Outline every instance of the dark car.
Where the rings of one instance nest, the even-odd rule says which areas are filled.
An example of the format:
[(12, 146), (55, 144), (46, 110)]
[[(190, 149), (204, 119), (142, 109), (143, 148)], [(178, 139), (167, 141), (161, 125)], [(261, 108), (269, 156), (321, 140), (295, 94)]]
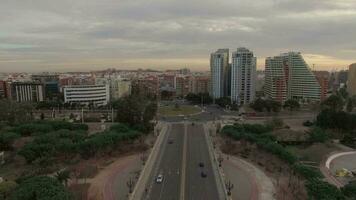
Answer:
[(201, 173), (201, 177), (205, 178), (206, 176), (207, 178), (207, 173), (203, 171)]
[(169, 144), (173, 144), (173, 139), (169, 139), (168, 142)]
[(199, 162), (199, 167), (204, 167), (204, 163), (203, 162)]

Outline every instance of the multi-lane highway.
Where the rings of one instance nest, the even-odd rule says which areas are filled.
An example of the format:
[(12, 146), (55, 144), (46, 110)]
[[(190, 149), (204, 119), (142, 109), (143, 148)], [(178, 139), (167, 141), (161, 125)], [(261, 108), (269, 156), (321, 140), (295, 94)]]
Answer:
[[(187, 139), (188, 143), (187, 148), (186, 171), (185, 198), (183, 199), (194, 200), (202, 199), (207, 200), (219, 200), (217, 186), (214, 174), (207, 144), (207, 141), (205, 137), (204, 130), (202, 125), (195, 125), (193, 126), (189, 125), (187, 132)], [(202, 177), (201, 174), (202, 170), (206, 173), (206, 177)], [(199, 166), (199, 163), (203, 163), (205, 165), (203, 167)]]
[[(203, 126), (200, 124), (193, 125), (189, 123), (181, 123), (177, 124), (171, 124), (167, 134), (166, 134), (154, 167), (150, 175), (150, 180), (147, 186), (147, 193), (144, 199), (159, 200), (197, 200), (201, 199), (208, 200), (219, 200), (219, 195), (218, 188), (214, 174), (208, 147), (204, 132)], [(159, 174), (163, 174), (163, 181), (160, 183), (156, 183), (155, 179)], [(206, 173), (206, 177), (201, 176), (202, 171)], [(204, 163), (203, 167), (199, 166), (200, 162)]]
[[(165, 137), (157, 158), (156, 165), (152, 171), (150, 178), (149, 185), (147, 186), (148, 190), (148, 199), (155, 200), (178, 200), (180, 196), (180, 187), (182, 171), (182, 165), (184, 136), (185, 128), (183, 124), (172, 124), (169, 128), (168, 132)], [(162, 183), (156, 183), (155, 180), (159, 173), (163, 175), (163, 179)]]

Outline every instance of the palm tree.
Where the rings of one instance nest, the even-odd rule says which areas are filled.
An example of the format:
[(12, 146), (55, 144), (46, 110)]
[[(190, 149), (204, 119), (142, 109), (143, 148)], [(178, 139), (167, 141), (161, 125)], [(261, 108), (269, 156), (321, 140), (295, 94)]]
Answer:
[(68, 170), (61, 170), (63, 171), (58, 171), (55, 176), (59, 182), (60, 182), (66, 186), (67, 186), (68, 181), (70, 178), (70, 171)]

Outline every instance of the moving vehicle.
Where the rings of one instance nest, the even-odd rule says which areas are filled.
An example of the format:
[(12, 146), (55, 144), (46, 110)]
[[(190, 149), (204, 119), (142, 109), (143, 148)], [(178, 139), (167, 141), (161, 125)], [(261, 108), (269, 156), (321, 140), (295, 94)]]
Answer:
[(164, 175), (160, 174), (156, 177), (156, 183), (162, 183), (163, 181), (163, 176)]
[(205, 178), (206, 176), (207, 178), (207, 172), (203, 171), (201, 173), (201, 177)]
[(204, 167), (204, 163), (203, 162), (199, 162), (199, 167)]

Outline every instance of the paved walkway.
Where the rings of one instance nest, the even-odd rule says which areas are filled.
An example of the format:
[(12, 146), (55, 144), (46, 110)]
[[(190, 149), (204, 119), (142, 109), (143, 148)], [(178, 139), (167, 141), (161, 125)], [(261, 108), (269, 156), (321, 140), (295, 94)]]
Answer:
[(248, 162), (237, 157), (224, 155), (224, 160), (222, 164), (223, 170), (227, 179), (231, 181), (234, 185), (234, 188), (232, 190), (232, 199), (237, 200), (271, 200), (275, 199), (274, 195), (275, 193), (275, 189), (271, 179), (261, 170), (255, 166)]
[(116, 161), (106, 167), (95, 177), (89, 181), (87, 181), (91, 183), (90, 187), (88, 191), (88, 200), (110, 200), (123, 199), (127, 199), (128, 189), (126, 182), (132, 177), (135, 171), (140, 169), (141, 164), (139, 155), (132, 155), (126, 157), (120, 158)]
[(346, 151), (348, 152), (343, 152), (335, 153), (331, 154), (328, 158), (321, 162), (320, 169), (326, 179), (329, 183), (334, 185), (339, 188), (344, 186), (348, 181), (347, 179), (343, 178), (338, 178), (334, 176), (336, 170), (339, 170), (343, 168), (350, 170), (355, 170), (356, 168), (356, 151)]
[[(231, 199), (236, 200), (275, 200), (275, 189), (274, 185), (272, 181), (262, 170), (250, 163), (240, 158), (234, 156), (222, 154), (218, 146), (215, 150), (216, 155), (223, 155), (222, 169), (221, 171), (223, 178), (222, 178), (225, 182), (230, 181), (234, 186), (231, 192), (232, 194)], [(214, 123), (208, 123), (207, 127), (209, 127), (211, 132), (216, 131)]]

